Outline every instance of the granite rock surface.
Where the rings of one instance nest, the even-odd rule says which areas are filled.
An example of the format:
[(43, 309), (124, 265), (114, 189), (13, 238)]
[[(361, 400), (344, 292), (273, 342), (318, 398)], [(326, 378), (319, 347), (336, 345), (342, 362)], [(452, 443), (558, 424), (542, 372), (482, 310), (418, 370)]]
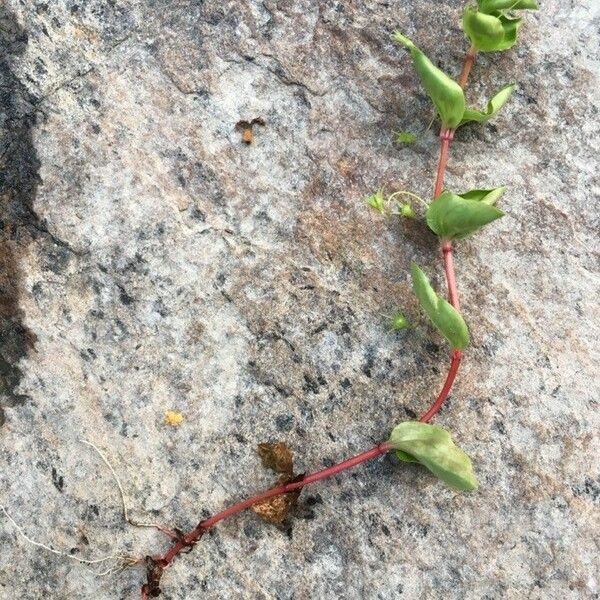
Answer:
[[(419, 313), (407, 277), (411, 259), (419, 262), (441, 288), (444, 279), (436, 240), (420, 222), (383, 221), (367, 211), (362, 198), (379, 186), (430, 195), (438, 150), (435, 129), (425, 131), (432, 111), (405, 52), (391, 44), (390, 33), (397, 28), (413, 38), (443, 69), (458, 74), (467, 46), (459, 26), (462, 2), (389, 1), (7, 0), (0, 6), (0, 406), (0, 502), (31, 538), (85, 559), (111, 553), (154, 554), (169, 546), (159, 532), (131, 528), (123, 522), (118, 490), (106, 466), (83, 439), (103, 449), (122, 479), (134, 518), (191, 528), (202, 517), (275, 482), (254, 452), (258, 442), (284, 440), (294, 449), (298, 470), (313, 471), (385, 440), (394, 423), (420, 415), (438, 391), (448, 360), (447, 347)], [(451, 398), (436, 421), (449, 429), (474, 460), (482, 487), (469, 496), (452, 493), (415, 465), (401, 465), (391, 455), (304, 491), (293, 518), (279, 529), (248, 513), (222, 524), (169, 570), (162, 581), (165, 599), (230, 599), (570, 599), (599, 598), (599, 261), (599, 7), (593, 3), (546, 0), (539, 13), (529, 14), (514, 51), (478, 57), (469, 85), (468, 99), (479, 104), (508, 81), (518, 81), (518, 92), (493, 123), (461, 129), (452, 148), (446, 185), (454, 190), (507, 185), (504, 218), (458, 246), (456, 259), (461, 298), (473, 341)], [(0, 598), (98, 599), (137, 598), (144, 575), (139, 568), (100, 578), (84, 566), (30, 545), (0, 513)], [(384, 316), (401, 306), (415, 326), (398, 334), (389, 333)], [(424, 132), (414, 145), (398, 147), (391, 139), (395, 129)], [(237, 123), (258, 118), (253, 144), (243, 145)], [(169, 409), (185, 417), (178, 427), (164, 422)]]

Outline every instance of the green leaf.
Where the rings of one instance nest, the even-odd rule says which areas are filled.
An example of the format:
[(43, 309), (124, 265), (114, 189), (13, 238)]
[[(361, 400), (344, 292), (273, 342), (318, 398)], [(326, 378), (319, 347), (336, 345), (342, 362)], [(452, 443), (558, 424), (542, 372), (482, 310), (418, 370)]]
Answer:
[(477, 50), (485, 52), (493, 51), (497, 50), (499, 45), (504, 41), (504, 31), (500, 19), (496, 16), (485, 14), (467, 6), (464, 11), (463, 16), (463, 29), (473, 45)]
[(495, 11), (508, 10), (538, 10), (539, 7), (536, 0), (478, 0), (479, 8), (480, 11), (488, 14)]
[(505, 15), (499, 11), (492, 11), (489, 13), (475, 11), (472, 7), (467, 7), (464, 12), (463, 17), (463, 28), (474, 47), (483, 52), (501, 51), (506, 50), (514, 46), (517, 40), (517, 36), (522, 20), (521, 18), (512, 18)]
[[(427, 223), (431, 230), (443, 239), (461, 239), (473, 233), (483, 226), (503, 216), (503, 212), (491, 204), (480, 200), (466, 198), (447, 191), (445, 191), (430, 204), (426, 213)], [(490, 193), (495, 192), (493, 189)]]
[(506, 191), (506, 187), (502, 186), (497, 188), (489, 189), (476, 189), (456, 195), (467, 200), (472, 200), (484, 203), (485, 204), (493, 206), (504, 193)]
[(398, 32), (394, 34), (395, 41), (405, 46), (410, 52), (417, 72), (424, 87), (434, 104), (441, 119), (443, 128), (456, 128), (462, 119), (465, 107), (465, 100), (462, 88), (449, 76), (433, 64), (421, 50), (408, 38)]
[(489, 101), (485, 110), (481, 111), (467, 108), (465, 111), (460, 125), (473, 121), (482, 123), (487, 121), (495, 116), (500, 109), (507, 103), (516, 88), (516, 84), (509, 84), (504, 87), (493, 96)]
[(455, 349), (464, 349), (469, 343), (469, 334), (467, 326), (461, 314), (447, 301), (438, 295), (434, 290), (424, 272), (414, 263), (411, 264), (411, 272), (413, 287), (415, 293), (423, 309), (436, 327)]
[(401, 144), (408, 144), (413, 143), (418, 139), (416, 134), (408, 132), (400, 131), (395, 133), (394, 142)]
[(509, 49), (516, 44), (518, 31), (522, 22), (522, 18), (511, 18), (504, 15), (497, 15), (500, 21), (504, 30), (504, 41), (498, 46), (497, 50), (501, 51)]
[(478, 487), (478, 482), (470, 459), (464, 451), (455, 445), (449, 432), (440, 427), (420, 422), (411, 421), (401, 423), (393, 429), (389, 442), (397, 452), (397, 456), (401, 460), (409, 462), (418, 462), (424, 466), (453, 489), (459, 491), (472, 491)]

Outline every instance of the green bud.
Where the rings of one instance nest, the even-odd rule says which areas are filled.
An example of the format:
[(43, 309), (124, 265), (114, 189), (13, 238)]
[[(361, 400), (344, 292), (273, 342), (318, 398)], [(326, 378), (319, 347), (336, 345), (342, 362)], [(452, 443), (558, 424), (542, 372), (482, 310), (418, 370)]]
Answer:
[(413, 208), (410, 204), (406, 203), (402, 203), (404, 204), (399, 204), (400, 214), (402, 217), (409, 218), (416, 218), (416, 214)]
[(465, 108), (465, 100), (463, 90), (451, 77), (435, 66), (419, 48), (408, 38), (397, 32), (393, 36), (395, 41), (405, 46), (410, 52), (417, 72), (424, 87), (435, 106), (442, 122), (444, 128), (456, 128), (462, 119)]
[(516, 44), (518, 31), (521, 24), (522, 19), (509, 17), (498, 11), (493, 11), (490, 13), (477, 11), (470, 7), (467, 7), (464, 12), (463, 19), (463, 28), (474, 47), (483, 52), (502, 51), (510, 48)]
[(379, 190), (370, 196), (365, 200), (368, 206), (383, 215), (387, 214), (386, 213), (386, 201), (384, 196), (381, 190)]
[(468, 346), (470, 340), (468, 328), (461, 314), (447, 301), (436, 293), (432, 287), (425, 273), (414, 263), (411, 266), (411, 272), (413, 289), (421, 306), (437, 329), (444, 335), (454, 349), (463, 349)]
[(495, 51), (504, 40), (504, 31), (501, 21), (495, 16), (479, 12), (468, 6), (466, 6), (463, 16), (463, 28), (474, 47), (483, 52)]
[(490, 14), (496, 11), (509, 10), (538, 10), (539, 7), (536, 0), (478, 0), (479, 8), (481, 12)]
[(394, 331), (400, 331), (408, 327), (409, 327), (409, 321), (401, 311), (396, 311), (392, 316), (390, 320), (390, 328)]
[(503, 212), (491, 204), (475, 199), (468, 199), (450, 192), (445, 191), (429, 205), (426, 215), (427, 223), (431, 230), (443, 239), (461, 239), (473, 233), (485, 225), (503, 216)]
[(414, 142), (418, 139), (416, 135), (409, 132), (400, 131), (395, 133), (394, 141), (399, 144), (409, 144)]
[(389, 442), (395, 450), (399, 459), (408, 462), (417, 462), (423, 465), (452, 489), (459, 491), (472, 491), (478, 487), (478, 482), (470, 459), (464, 451), (455, 445), (449, 432), (441, 427), (414, 421), (398, 424), (392, 431)]
[(489, 101), (485, 110), (480, 111), (478, 110), (467, 108), (464, 113), (461, 125), (473, 121), (482, 123), (487, 121), (494, 117), (497, 113), (508, 101), (516, 88), (516, 84), (509, 84), (496, 93)]

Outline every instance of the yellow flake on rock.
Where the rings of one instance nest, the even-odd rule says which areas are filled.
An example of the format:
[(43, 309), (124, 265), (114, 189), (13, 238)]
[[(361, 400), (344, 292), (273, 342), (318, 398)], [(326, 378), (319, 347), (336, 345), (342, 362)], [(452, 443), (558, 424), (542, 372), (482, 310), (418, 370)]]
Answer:
[(184, 418), (182, 414), (171, 410), (165, 412), (165, 420), (168, 425), (175, 427), (179, 425), (183, 422)]

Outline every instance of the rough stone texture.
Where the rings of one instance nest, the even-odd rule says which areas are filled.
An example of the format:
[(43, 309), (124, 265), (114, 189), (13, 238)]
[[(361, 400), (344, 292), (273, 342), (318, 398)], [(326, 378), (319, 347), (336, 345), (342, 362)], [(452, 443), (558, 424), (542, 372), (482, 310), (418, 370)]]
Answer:
[[(378, 185), (430, 194), (438, 147), (433, 130), (405, 149), (390, 143), (393, 129), (425, 129), (431, 111), (405, 52), (393, 46), (388, 36), (396, 27), (411, 36), (444, 68), (457, 74), (467, 47), (458, 25), (462, 2), (273, 1), (8, 0), (0, 10), (2, 127), (1, 164), (0, 384), (2, 395), (0, 501), (33, 538), (85, 557), (111, 552), (154, 553), (168, 546), (160, 534), (123, 525), (116, 486), (98, 456), (77, 440), (89, 439), (106, 451), (123, 479), (135, 516), (190, 528), (203, 516), (273, 482), (253, 450), (259, 441), (284, 439), (294, 448), (299, 468), (310, 471), (364, 449), (387, 436), (393, 424), (423, 412), (439, 389), (448, 349), (418, 313), (406, 272), (414, 258), (443, 286), (437, 243), (421, 223), (386, 223), (367, 212), (361, 199)], [(518, 79), (519, 91), (493, 124), (461, 130), (452, 149), (447, 184), (453, 190), (507, 184), (506, 217), (458, 248), (459, 286), (474, 339), (453, 395), (438, 419), (473, 456), (482, 488), (472, 495), (453, 494), (420, 469), (388, 457), (304, 491), (295, 519), (279, 530), (248, 514), (222, 524), (163, 578), (165, 598), (348, 599), (375, 598), (599, 598), (598, 346), (598, 118), (599, 96), (598, 5), (550, 0), (528, 20), (516, 50), (477, 59), (468, 96), (479, 103), (502, 84)], [(143, 575), (139, 569), (99, 579), (83, 567), (25, 543), (3, 516), (0, 522), (0, 597), (5, 598), (137, 598)], [(410, 313), (417, 326), (403, 334), (389, 334), (382, 316), (398, 305)], [(264, 117), (252, 146), (241, 145), (238, 120)], [(176, 429), (163, 422), (168, 409), (182, 412), (186, 420)]]

